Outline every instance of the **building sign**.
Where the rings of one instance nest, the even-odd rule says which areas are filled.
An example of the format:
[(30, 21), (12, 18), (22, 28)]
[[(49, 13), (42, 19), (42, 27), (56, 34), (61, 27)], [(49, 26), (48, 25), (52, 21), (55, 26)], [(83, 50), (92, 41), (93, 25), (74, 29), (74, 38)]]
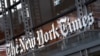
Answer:
[[(30, 37), (32, 38), (29, 38), (25, 39), (25, 36), (20, 36), (23, 38), (16, 39), (15, 43), (12, 42), (12, 41), (7, 44), (8, 49), (7, 47), (8, 55), (11, 56), (11, 55), (16, 56), (18, 54), (22, 53), (29, 50), (30, 49), (34, 50), (35, 46), (37, 45), (38, 48), (41, 48), (46, 45), (44, 44), (55, 39), (60, 38), (60, 36), (62, 36), (66, 38), (69, 33), (71, 33), (75, 32), (80, 29), (82, 29), (88, 27), (92, 25), (94, 21), (94, 19), (92, 15), (92, 13), (87, 14), (89, 15), (84, 15), (83, 18), (78, 18), (75, 20), (70, 22), (70, 18), (65, 16), (60, 18), (55, 22), (57, 22), (57, 26), (53, 25), (55, 24), (53, 23), (50, 25), (51, 29), (50, 30), (45, 32), (41, 29), (37, 30), (36, 33), (37, 36), (32, 37), (32, 33), (30, 33)], [(20, 43), (17, 43), (18, 42)]]

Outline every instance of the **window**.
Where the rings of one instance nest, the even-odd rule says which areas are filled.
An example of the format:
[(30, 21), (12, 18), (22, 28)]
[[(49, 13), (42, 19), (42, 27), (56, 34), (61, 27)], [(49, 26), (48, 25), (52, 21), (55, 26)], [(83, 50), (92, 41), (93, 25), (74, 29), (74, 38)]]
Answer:
[(54, 0), (52, 1), (53, 3), (53, 8), (54, 14), (55, 16), (59, 14), (63, 11), (70, 8), (70, 7), (75, 5), (75, 1), (73, 0), (68, 1), (70, 0)]

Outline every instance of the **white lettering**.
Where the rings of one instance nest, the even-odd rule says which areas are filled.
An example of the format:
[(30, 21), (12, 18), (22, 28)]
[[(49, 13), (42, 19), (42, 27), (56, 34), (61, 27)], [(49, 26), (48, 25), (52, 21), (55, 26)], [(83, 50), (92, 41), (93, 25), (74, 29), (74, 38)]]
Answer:
[(57, 33), (57, 29), (54, 28), (54, 24), (52, 24), (52, 27), (54, 39), (57, 39), (55, 38), (60, 36), (58, 32)]
[(44, 34), (45, 43), (46, 42), (50, 41), (49, 40), (49, 35), (46, 31)]
[(37, 38), (34, 36), (33, 37), (31, 32), (30, 35), (30, 37), (28, 38), (24, 37), (26, 36), (21, 36), (21, 38), (15, 40), (15, 44), (13, 41), (10, 41), (7, 45), (7, 52), (8, 56), (15, 56), (20, 53), (26, 52), (26, 50), (29, 51), (27, 50), (32, 49), (33, 50), (37, 44), (38, 49), (39, 48), (44, 47), (45, 43), (50, 42), (48, 41), (56, 39), (60, 37), (60, 33), (59, 35), (60, 32), (62, 36), (66, 37), (70, 31), (70, 33), (71, 33), (83, 28), (87, 28), (85, 27), (92, 25), (94, 21), (94, 19), (92, 15), (92, 13), (91, 13), (88, 15), (83, 16), (83, 18), (79, 18), (74, 21), (71, 21), (71, 23), (68, 17), (59, 18), (61, 19), (57, 21), (58, 26), (56, 27), (54, 26), (54, 22), (51, 26), (51, 30), (44, 32), (43, 31), (42, 29), (41, 29), (37, 31), (36, 30)]

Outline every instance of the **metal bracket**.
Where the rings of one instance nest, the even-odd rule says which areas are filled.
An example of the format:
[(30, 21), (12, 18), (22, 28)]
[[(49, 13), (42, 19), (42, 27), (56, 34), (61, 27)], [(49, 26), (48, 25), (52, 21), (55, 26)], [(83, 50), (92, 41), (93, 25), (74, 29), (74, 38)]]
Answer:
[(85, 4), (85, 0), (75, 0), (75, 2), (77, 9), (78, 17), (81, 18), (85, 15), (87, 15), (87, 8)]
[(27, 10), (26, 1), (27, 0), (21, 0), (22, 6), (22, 12), (23, 16), (22, 14), (23, 18), (22, 19), (24, 23), (25, 33), (27, 39), (29, 37), (30, 29), (29, 22), (29, 18), (27, 17), (27, 13), (26, 8)]

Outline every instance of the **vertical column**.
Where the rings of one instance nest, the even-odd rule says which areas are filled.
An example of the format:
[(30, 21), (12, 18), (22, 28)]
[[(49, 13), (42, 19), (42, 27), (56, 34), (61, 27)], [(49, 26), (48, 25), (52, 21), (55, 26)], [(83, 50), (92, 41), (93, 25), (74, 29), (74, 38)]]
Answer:
[[(63, 37), (64, 40), (62, 41), (62, 44), (61, 44), (61, 50), (63, 50), (68, 47), (66, 46), (67, 43), (66, 43), (66, 41), (68, 42), (68, 38), (67, 39), (64, 39), (65, 37)], [(67, 37), (67, 36), (66, 36)]]
[(26, 37), (27, 38), (28, 38), (30, 33), (29, 22), (29, 18), (27, 17), (27, 13), (26, 8), (27, 10), (26, 0), (21, 0), (22, 6), (22, 15), (23, 13), (22, 17), (23, 15), (22, 19), (24, 23), (24, 28), (26, 29), (24, 29)]
[[(75, 4), (77, 9), (77, 15), (79, 19), (83, 19), (83, 15), (84, 17), (83, 13), (82, 0), (75, 0)], [(83, 36), (79, 36), (78, 39), (79, 42), (80, 40), (79, 41), (80, 37), (84, 37)], [(79, 31), (81, 31), (80, 29)]]
[(83, 11), (84, 15), (85, 15), (89, 14), (87, 12), (87, 8), (85, 4), (86, 0), (82, 0)]
[[(84, 15), (88, 15), (87, 6), (85, 4), (86, 0), (82, 0), (82, 3)], [(83, 30), (90, 29), (90, 26), (85, 29)]]
[(82, 4), (82, 0), (75, 0), (75, 4), (77, 9), (77, 14), (79, 18), (82, 18), (83, 16), (83, 9)]
[[(8, 22), (10, 29), (9, 27), (10, 32), (10, 36), (11, 34), (10, 39), (12, 43), (13, 46), (14, 44), (13, 37), (14, 35), (13, 30), (13, 26), (12, 17), (12, 13), (11, 9), (10, 9), (6, 12), (8, 12), (7, 16), (8, 18), (7, 17), (8, 21)], [(8, 8), (9, 7), (11, 6), (11, 4), (10, 0), (7, 0), (7, 4), (6, 2)], [(10, 51), (12, 49), (11, 45), (10, 47)], [(13, 55), (14, 54), (10, 55), (13, 56)]]
[(80, 51), (80, 56), (83, 56), (82, 51)]
[[(85, 0), (75, 0), (76, 8), (77, 8), (77, 12), (78, 18), (81, 18), (79, 19), (84, 20), (83, 16), (86, 15), (87, 15), (87, 8), (85, 4)], [(84, 41), (84, 32), (81, 36), (83, 43)], [(84, 30), (87, 30), (87, 28), (84, 28)], [(82, 23), (81, 22), (81, 24), (82, 24)]]
[[(25, 38), (25, 39), (30, 38), (31, 38), (30, 35), (31, 32), (32, 34), (32, 39), (33, 37), (33, 33), (32, 29), (33, 25), (32, 23), (32, 19), (30, 15), (31, 14), (30, 11), (29, 7), (30, 9), (30, 7), (28, 3), (27, 2), (31, 1), (29, 0), (21, 0), (22, 8), (22, 17), (23, 15), (22, 19), (24, 23), (24, 28), (26, 29), (24, 29), (26, 37)], [(34, 55), (33, 53), (32, 55)], [(27, 56), (28, 56), (28, 55), (27, 54)]]
[[(1, 2), (2, 13), (3, 17), (1, 18), (3, 18), (4, 30), (6, 42), (6, 45), (11, 42), (10, 41), (10, 40), (13, 36), (13, 34), (11, 22), (11, 17), (10, 19), (11, 15), (9, 15), (9, 18), (7, 17), (9, 13), (10, 12), (6, 12), (5, 9), (5, 0), (0, 0)], [(6, 50), (6, 55), (9, 56), (10, 53), (8, 52), (8, 48), (12, 48), (10, 46), (6, 46), (7, 49)], [(8, 14), (7, 15), (7, 13), (8, 13)]]
[(27, 6), (28, 8), (29, 16), (30, 28), (31, 32), (32, 32), (32, 37), (33, 35), (33, 29), (32, 31), (33, 26), (32, 14), (31, 10), (31, 6), (29, 0), (28, 0)]
[[(12, 13), (10, 8), (8, 11), (8, 20), (10, 27), (11, 32), (10, 30), (11, 33), (11, 39), (13, 36), (13, 28), (12, 17)], [(11, 5), (10, 4), (10, 0), (7, 0), (7, 4), (9, 8)]]
[[(32, 10), (30, 2), (32, 0), (27, 0), (27, 6), (29, 14), (29, 18), (30, 26), (30, 30), (32, 34), (32, 39), (34, 37), (34, 33), (32, 29), (34, 25), (33, 24), (32, 15), (32, 11), (30, 10)], [(34, 52), (29, 55), (31, 55), (36, 56), (36, 52), (32, 51)], [(36, 45), (35, 48), (37, 48)]]
[[(83, 19), (84, 19), (83, 16), (89, 14), (87, 12), (87, 8), (85, 4), (85, 0), (75, 0), (75, 3), (77, 8), (77, 12), (78, 18)], [(86, 30), (85, 28), (84, 30)]]
[[(24, 25), (25, 36), (25, 40), (23, 41), (26, 41), (30, 36), (29, 37), (30, 33), (29, 22), (29, 18), (27, 16), (27, 6), (26, 1), (28, 0), (21, 0), (22, 8), (22, 18)], [(27, 55), (28, 54), (24, 55), (27, 56)]]
[(86, 49), (85, 48), (86, 56), (88, 56), (88, 50)]

